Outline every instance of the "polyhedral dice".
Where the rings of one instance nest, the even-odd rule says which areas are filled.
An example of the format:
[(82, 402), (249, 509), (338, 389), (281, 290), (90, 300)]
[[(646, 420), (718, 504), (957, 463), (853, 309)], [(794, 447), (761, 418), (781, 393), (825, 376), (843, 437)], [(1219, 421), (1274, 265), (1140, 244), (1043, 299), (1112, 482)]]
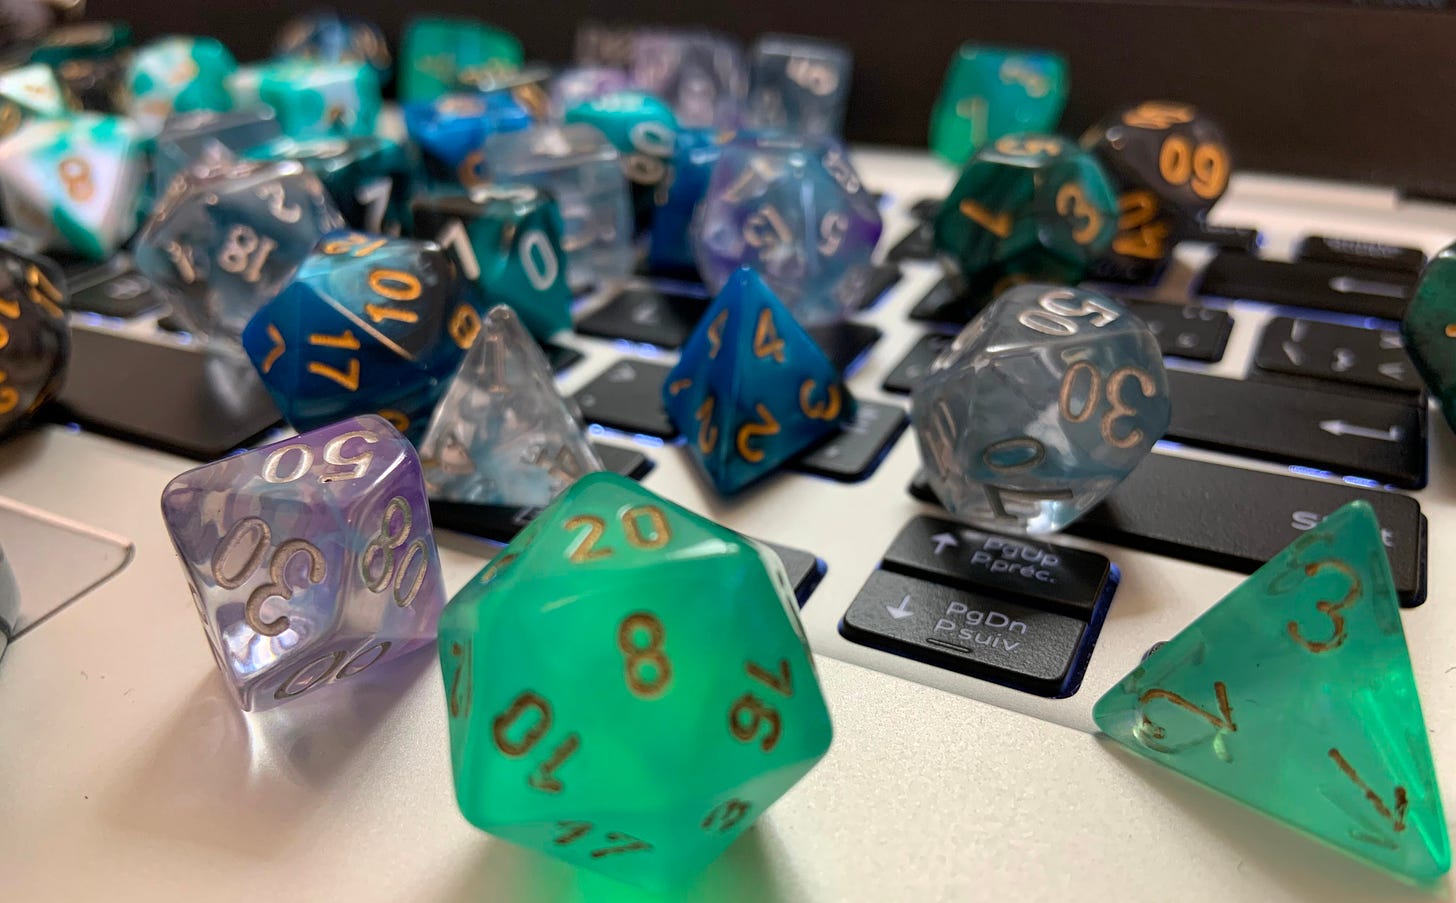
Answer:
[(519, 68), (523, 59), (523, 50), (518, 40), (510, 33), (476, 20), (459, 18), (421, 17), (413, 20), (406, 26), (401, 46), (399, 76), (399, 97), (402, 102), (430, 100), (440, 95), (459, 91), (491, 72)]
[(169, 483), (162, 496), (163, 517), (188, 579), (213, 654), (237, 703), (245, 710), (269, 709), (330, 683), (340, 682), (427, 644), (434, 636), (445, 595), (419, 463), (412, 446), (382, 418), (364, 415), (190, 470)]
[(260, 95), (260, 90), (263, 79), (271, 69), (280, 63), (275, 60), (240, 65), (224, 77), (224, 87), (231, 101), (232, 107), (236, 109), (247, 109), (264, 105)]
[(1456, 243), (1440, 251), (1426, 266), (1404, 316), (1401, 331), (1406, 352), (1437, 402), (1449, 425), (1456, 431)]
[(807, 38), (781, 35), (764, 35), (757, 40), (750, 54), (752, 79), (745, 120), (754, 128), (784, 130), (804, 135), (835, 137), (840, 134), (849, 93), (852, 64), (852, 53), (845, 45)]
[(566, 111), (582, 103), (619, 91), (631, 89), (631, 81), (622, 69), (603, 66), (582, 66), (565, 69), (552, 77), (550, 90), (552, 115), (558, 118), (564, 116)]
[(43, 64), (36, 63), (0, 72), (0, 138), (13, 134), (24, 123), (41, 119), (60, 117), (69, 113), (62, 91), (51, 68)]
[(318, 179), (297, 163), (243, 161), (192, 167), (175, 178), (139, 235), (134, 254), (138, 269), (170, 295), (192, 330), (235, 340), (254, 313), (284, 288), (320, 236), (343, 225), (342, 218)]
[(721, 133), (708, 129), (680, 129), (677, 135), (669, 170), (655, 193), (656, 206), (651, 223), (648, 263), (653, 272), (674, 275), (687, 275), (694, 280), (698, 279), (697, 263), (691, 234), (694, 217), (700, 203), (707, 194), (713, 169), (722, 155)]
[(677, 120), (669, 107), (655, 96), (638, 91), (622, 91), (583, 102), (565, 113), (566, 123), (586, 123), (599, 129), (618, 150), (620, 163), (631, 187), (637, 230), (645, 229), (650, 223), (655, 206), (655, 197), (668, 172), (668, 161), (674, 154)]
[(70, 336), (64, 313), (66, 299), (65, 282), (58, 266), (47, 258), (25, 255), (12, 247), (0, 245), (0, 437), (9, 433), (58, 391), (63, 380), (70, 353)]
[(562, 243), (563, 225), (555, 202), (549, 194), (529, 186), (487, 185), (468, 196), (419, 198), (414, 205), (415, 235), (434, 241), (452, 255), (463, 278), (477, 286), (479, 296), (493, 303), (511, 306), (530, 333), (543, 341), (572, 325), (570, 309), (572, 294), (566, 278), (566, 258)]
[(1028, 132), (1054, 132), (1066, 102), (1068, 90), (1068, 65), (1062, 56), (1043, 50), (1014, 50), (965, 44), (960, 47), (950, 64), (931, 118), (930, 150), (957, 165), (964, 165), (971, 156), (1006, 135)]
[(225, 77), (237, 67), (231, 52), (213, 38), (172, 36), (154, 41), (138, 49), (131, 60), (126, 75), (125, 112), (135, 119), (143, 134), (155, 134), (173, 112), (231, 109), (232, 100), (225, 86)]
[(209, 165), (233, 160), (243, 151), (279, 136), (281, 131), (271, 110), (256, 108), (225, 113), (201, 111), (174, 115), (167, 120), (155, 141), (153, 156), (153, 187), (158, 196), (164, 194), (174, 176), (194, 163), (200, 162)]
[(732, 39), (711, 32), (682, 29), (642, 29), (633, 36), (631, 78), (639, 88), (667, 101), (683, 127), (729, 129), (736, 128), (748, 87), (747, 68), (740, 46)]
[(949, 512), (969, 523), (999, 532), (1044, 533), (1060, 530), (1098, 503), (1138, 464), (1167, 429), (1171, 413), (1166, 376), (1156, 339), (1144, 324), (1114, 300), (1088, 290), (1031, 284), (1014, 286), (979, 314), (933, 364), (912, 395), (912, 414), (928, 481)]
[(1078, 283), (1091, 265), (1108, 250), (1116, 229), (1118, 207), (1103, 170), (1092, 157), (1064, 139), (1050, 135), (1013, 135), (1000, 138), (973, 157), (934, 220), (935, 248), (949, 256), (959, 268), (965, 295), (976, 308), (995, 298), (1006, 287), (1019, 281)]
[(480, 333), (436, 408), (419, 449), (426, 485), (432, 499), (518, 507), (542, 507), (583, 475), (603, 468), (586, 437), (577, 411), (557, 391), (550, 366), (540, 348), (509, 307), (499, 304), (484, 315)]
[(242, 334), (242, 344), (287, 421), (298, 430), (312, 429), (345, 417), (378, 412), (406, 434), (419, 437), (438, 398), (479, 331), (481, 321), (470, 289), (461, 283), (448, 256), (434, 243), (354, 232), (337, 232), (324, 236), (290, 282), (254, 316)]
[(1163, 643), (1094, 706), (1096, 725), (1120, 745), (1360, 859), (1416, 882), (1431, 883), (1450, 869), (1450, 846), (1435, 768), (1380, 524), (1368, 502), (1356, 500), (1325, 517), (1167, 643)]
[(110, 114), (118, 110), (126, 65), (129, 60), (132, 30), (125, 22), (84, 22), (52, 30), (31, 54), (32, 62), (45, 63), (53, 69), (63, 88), (83, 109)]
[(249, 149), (244, 155), (251, 159), (299, 162), (320, 180), (349, 226), (363, 231), (397, 235), (408, 231), (410, 224), (410, 199), (414, 182), (414, 166), (406, 149), (392, 139), (370, 135), (345, 138), (319, 138), (303, 140), (280, 138)]
[(663, 404), (670, 419), (688, 439), (687, 446), (721, 493), (730, 494), (763, 477), (853, 419), (855, 404), (834, 365), (752, 269), (743, 267), (734, 274), (702, 318), (663, 387)]
[(549, 192), (556, 200), (564, 225), (563, 245), (567, 252), (567, 279), (574, 289), (588, 288), (600, 281), (625, 277), (633, 270), (633, 216), (627, 183), (618, 163), (618, 152), (599, 130), (586, 124), (558, 126), (541, 124), (525, 131), (494, 135), (487, 140), (485, 150), (497, 182), (529, 184)]
[(117, 117), (83, 114), (72, 117), (37, 121), (23, 127), (0, 144), (0, 194), (10, 226), (35, 238), (42, 248), (69, 252), (92, 259), (108, 258), (135, 232), (137, 200), (145, 175), (139, 136), (130, 121)]
[(337, 63), (344, 62), (366, 63), (373, 69), (380, 84), (387, 82), (390, 74), (392, 59), (385, 36), (377, 25), (361, 18), (332, 11), (317, 11), (292, 18), (279, 30), (274, 43), (274, 55), (300, 59), (307, 62)]
[(574, 59), (578, 64), (595, 67), (607, 67), (622, 70), (628, 70), (633, 62), (633, 50), (635, 39), (640, 29), (631, 26), (611, 25), (591, 21), (587, 21), (578, 25), (574, 38)]
[(870, 258), (883, 226), (874, 199), (868, 194), (842, 147), (831, 139), (794, 137), (776, 133), (743, 134), (723, 149), (695, 222), (694, 239), (700, 274), (710, 289), (718, 290), (738, 267), (751, 265), (805, 326), (835, 320), (844, 315), (838, 284), (870, 265)]
[(378, 77), (370, 65), (357, 62), (320, 63), (291, 61), (273, 65), (265, 71), (258, 89), (260, 99), (276, 111), (279, 124), (285, 133), (296, 138), (367, 135), (373, 134), (382, 102)]
[(1110, 253), (1098, 263), (1094, 273), (1098, 278), (1137, 283), (1152, 281), (1161, 273), (1177, 235), (1200, 222), (1226, 189), (1232, 167), (1222, 131), (1210, 118), (1186, 104), (1163, 101), (1148, 101), (1117, 110), (1085, 133), (1080, 143), (1100, 162), (1118, 196), (1119, 220)]
[(532, 115), (507, 90), (483, 94), (477, 92), (446, 94), (432, 100), (406, 104), (403, 111), (405, 123), (411, 139), (420, 149), (425, 172), (433, 188), (443, 190), (454, 187), (470, 190), (483, 186), (490, 181), (484, 145), (490, 135), (527, 129), (534, 123)]
[(681, 885), (722, 852), (824, 756), (833, 730), (783, 567), (773, 552), (612, 473), (581, 477), (454, 597), (441, 619), (439, 642), (457, 799), (467, 820), (492, 834), (620, 880), (663, 889)]
[(508, 92), (513, 99), (528, 111), (536, 123), (553, 121), (549, 88), (552, 72), (550, 67), (540, 64), (528, 64), (516, 69), (487, 68), (476, 73), (462, 74), (459, 91), (488, 94), (498, 92)]

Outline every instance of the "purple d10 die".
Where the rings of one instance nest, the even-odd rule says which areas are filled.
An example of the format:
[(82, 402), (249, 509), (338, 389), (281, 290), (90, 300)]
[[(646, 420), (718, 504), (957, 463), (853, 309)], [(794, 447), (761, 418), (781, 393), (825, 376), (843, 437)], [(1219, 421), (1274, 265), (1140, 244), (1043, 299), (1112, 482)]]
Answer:
[(445, 597), (420, 464), (414, 449), (386, 420), (368, 414), (188, 471), (174, 479), (162, 493), (163, 518), (184, 566), (209, 641), (230, 689), (244, 710), (268, 709), (332, 682), (343, 680), (432, 642)]

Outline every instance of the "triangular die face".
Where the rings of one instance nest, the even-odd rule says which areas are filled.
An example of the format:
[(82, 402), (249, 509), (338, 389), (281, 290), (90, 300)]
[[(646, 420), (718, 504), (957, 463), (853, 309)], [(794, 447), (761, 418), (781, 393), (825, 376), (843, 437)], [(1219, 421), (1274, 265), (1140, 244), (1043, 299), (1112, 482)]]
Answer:
[(1426, 882), (1448, 871), (1449, 843), (1425, 728), (1380, 529), (1368, 504), (1349, 503), (1292, 544), (1147, 660), (1098, 702), (1093, 713), (1099, 728), (1121, 744), (1351, 854), (1410, 879)]
[(426, 463), (426, 483), (431, 497), (485, 504), (531, 506), (544, 505), (585, 474), (602, 468), (573, 410), (557, 391), (548, 362), (513, 310), (502, 305), (487, 312), (477, 338), (435, 411), (419, 452)]

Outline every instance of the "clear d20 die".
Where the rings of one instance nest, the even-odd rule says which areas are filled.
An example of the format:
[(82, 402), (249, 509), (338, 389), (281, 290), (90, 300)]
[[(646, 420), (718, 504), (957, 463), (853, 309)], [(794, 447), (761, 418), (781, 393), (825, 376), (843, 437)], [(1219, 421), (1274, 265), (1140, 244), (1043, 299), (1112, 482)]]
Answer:
[(556, 204), (549, 193), (529, 186), (504, 184), (483, 186), (468, 197), (429, 197), (416, 200), (413, 211), (418, 235), (433, 239), (452, 255), (463, 278), (476, 286), (481, 297), (492, 303), (504, 303), (512, 308), (532, 335), (543, 341), (572, 325), (570, 306), (573, 298), (567, 280), (562, 221)]
[(545, 510), (487, 567), (453, 598), (440, 622), (439, 652), (448, 704), (450, 746), (458, 804), (467, 821), (493, 834), (622, 881), (666, 890), (689, 879), (722, 852), (825, 755), (833, 732), (786, 575), (773, 552), (612, 473), (586, 475)]
[(713, 171), (707, 194), (696, 214), (693, 232), (699, 270), (706, 284), (716, 292), (741, 265), (754, 268), (802, 324), (811, 325), (843, 318), (844, 308), (837, 290), (843, 280), (856, 278), (867, 268), (883, 227), (878, 210), (840, 145), (831, 139), (794, 137), (779, 133), (744, 134), (726, 146)]
[(751, 52), (752, 85), (748, 102), (747, 122), (753, 127), (779, 129), (806, 135), (835, 137), (840, 134), (850, 87), (852, 55), (848, 47), (836, 43), (786, 35), (764, 35), (758, 39)]
[(688, 448), (721, 493), (732, 493), (763, 477), (853, 419), (855, 405), (836, 368), (753, 270), (744, 267), (734, 274), (700, 321), (663, 386), (663, 403), (669, 418), (688, 439)]
[(1301, 536), (1171, 640), (1163, 644), (1094, 705), (1097, 727), (1126, 748), (1363, 860), (1414, 881), (1430, 883), (1449, 870), (1451, 853), (1436, 773), (1381, 529), (1368, 502), (1347, 503)]
[(707, 31), (653, 28), (637, 31), (632, 38), (631, 79), (638, 87), (668, 102), (683, 127), (730, 129), (738, 127), (742, 105), (748, 89), (748, 73), (741, 47), (733, 39)]
[(473, 503), (525, 507), (542, 507), (583, 475), (603, 468), (586, 437), (576, 409), (560, 396), (544, 354), (509, 306), (497, 305), (483, 317), (481, 331), (436, 408), (419, 449), (431, 498)]
[(409, 207), (414, 181), (414, 166), (408, 151), (396, 141), (381, 136), (368, 135), (343, 138), (319, 138), (303, 140), (280, 138), (249, 149), (244, 156), (250, 159), (298, 162), (319, 178), (348, 225), (366, 232), (398, 235), (407, 231), (411, 221)]
[(1171, 413), (1166, 376), (1156, 340), (1145, 325), (1114, 300), (1087, 290), (1030, 284), (1013, 287), (980, 313), (931, 367), (912, 395), (912, 414), (928, 481), (951, 513), (972, 524), (1001, 532), (1044, 533), (1060, 530), (1098, 503), (1138, 464), (1167, 429)]
[(153, 156), (153, 187), (157, 196), (164, 194), (174, 176), (194, 163), (211, 163), (232, 161), (244, 151), (277, 137), (282, 134), (272, 110), (260, 107), (241, 111), (225, 113), (201, 111), (174, 115), (168, 119), (156, 138)]
[(281, 290), (322, 235), (343, 226), (342, 218), (318, 179), (297, 163), (233, 162), (194, 167), (172, 182), (138, 237), (135, 253), (137, 268), (153, 282), (167, 290), (192, 330), (236, 340), (253, 314)]
[(162, 496), (162, 514), (190, 583), (207, 637), (226, 681), (242, 709), (269, 709), (331, 682), (341, 681), (430, 643), (445, 598), (418, 459), (409, 443), (383, 419), (366, 415), (190, 470), (170, 482)]
[(9, 225), (36, 238), (43, 249), (71, 252), (94, 260), (110, 256), (136, 231), (136, 206), (146, 173), (139, 137), (130, 121), (117, 117), (83, 114), (72, 117), (31, 122), (0, 144), (0, 190)]

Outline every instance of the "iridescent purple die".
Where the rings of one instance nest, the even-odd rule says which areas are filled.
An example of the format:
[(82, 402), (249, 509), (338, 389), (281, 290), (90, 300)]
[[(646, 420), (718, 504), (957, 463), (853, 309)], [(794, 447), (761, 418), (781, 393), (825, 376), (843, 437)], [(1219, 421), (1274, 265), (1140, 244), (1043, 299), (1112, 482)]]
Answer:
[(271, 708), (321, 686), (346, 679), (432, 642), (445, 596), (420, 463), (412, 446), (384, 419), (367, 414), (187, 471), (170, 482), (162, 496), (163, 518), (186, 571), (205, 632), (230, 691), (244, 711)]
[(802, 325), (812, 325), (842, 318), (846, 299), (854, 296), (844, 286), (863, 279), (883, 227), (874, 197), (868, 193), (840, 143), (824, 137), (798, 137), (776, 132), (744, 133), (725, 147), (715, 166), (704, 198), (697, 210), (692, 228), (694, 251), (701, 276), (711, 291), (718, 292), (739, 266), (753, 267)]

